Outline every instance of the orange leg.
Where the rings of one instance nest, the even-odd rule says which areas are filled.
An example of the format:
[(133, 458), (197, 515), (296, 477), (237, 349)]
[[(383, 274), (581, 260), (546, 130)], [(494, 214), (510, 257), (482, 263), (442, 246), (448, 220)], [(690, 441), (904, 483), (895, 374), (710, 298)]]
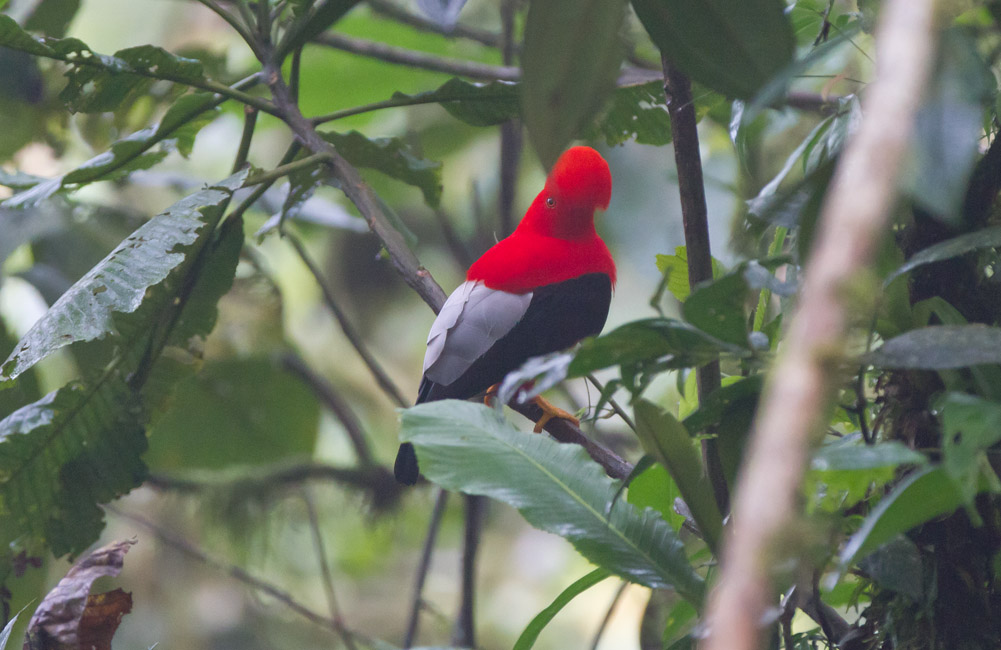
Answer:
[(555, 406), (540, 396), (536, 396), (532, 401), (543, 410), (543, 415), (537, 422), (533, 430), (536, 433), (541, 433), (544, 427), (551, 419), (556, 418), (564, 419), (572, 422), (575, 426), (579, 426), (580, 422), (574, 415), (566, 411)]

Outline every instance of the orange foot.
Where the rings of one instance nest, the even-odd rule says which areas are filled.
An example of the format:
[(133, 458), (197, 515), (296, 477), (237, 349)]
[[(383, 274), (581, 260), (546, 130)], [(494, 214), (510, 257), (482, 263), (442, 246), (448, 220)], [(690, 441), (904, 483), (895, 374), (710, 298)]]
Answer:
[(580, 422), (574, 415), (566, 411), (555, 406), (540, 396), (536, 396), (532, 401), (543, 410), (543, 416), (538, 420), (533, 430), (536, 433), (541, 433), (544, 427), (551, 419), (556, 418), (564, 419), (572, 422), (575, 426), (579, 426)]

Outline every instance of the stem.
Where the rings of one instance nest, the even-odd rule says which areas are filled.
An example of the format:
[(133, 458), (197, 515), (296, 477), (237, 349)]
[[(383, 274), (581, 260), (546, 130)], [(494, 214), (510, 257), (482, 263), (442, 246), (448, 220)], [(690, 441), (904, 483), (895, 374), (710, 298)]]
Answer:
[[(696, 116), (690, 81), (664, 57), (663, 62), (665, 89), (671, 124), (682, 211), (690, 289), (694, 290), (700, 283), (712, 280), (712, 262), (704, 184), (696, 123)], [(719, 445), (712, 429), (707, 428), (702, 444), (703, 462), (714, 491), (714, 496), (722, 514), (729, 511), (729, 496), (726, 478), (719, 455)], [(704, 404), (709, 395), (721, 386), (721, 373), (718, 360), (695, 369), (699, 403)]]
[(404, 650), (412, 647), (418, 631), (419, 617), (423, 601), (422, 595), (424, 586), (430, 567), (431, 556), (437, 535), (440, 529), (447, 501), (448, 492), (438, 488), (435, 497), (435, 501), (416, 574), (414, 590), (403, 645)]
[(476, 495), (463, 495), (464, 502), (465, 527), (461, 568), (461, 600), (452, 640), (453, 645), (464, 648), (475, 648), (474, 602), (475, 596), (475, 565), (481, 534), (483, 517), (487, 498)]
[(520, 68), (508, 66), (498, 66), (433, 55), (424, 52), (407, 49), (333, 32), (327, 32), (314, 37), (313, 42), (333, 48), (387, 62), (477, 79), (515, 81), (520, 80)]
[(240, 170), (247, 161), (251, 142), (255, 131), (258, 113), (257, 109), (248, 106), (244, 108), (244, 123), (243, 130), (231, 173), (235, 173)]
[(306, 169), (324, 163), (330, 159), (329, 155), (325, 153), (319, 153), (280, 165), (268, 171), (249, 178), (245, 182), (243, 187), (248, 187), (256, 185), (273, 183), (279, 179), (302, 169)]
[[(771, 290), (766, 287), (761, 289), (753, 323), (753, 331), (761, 331), (767, 314), (767, 310), (772, 294)], [(777, 226), (773, 240), (768, 250), (768, 257), (774, 257), (780, 253), (784, 245), (788, 229), (783, 226)]]

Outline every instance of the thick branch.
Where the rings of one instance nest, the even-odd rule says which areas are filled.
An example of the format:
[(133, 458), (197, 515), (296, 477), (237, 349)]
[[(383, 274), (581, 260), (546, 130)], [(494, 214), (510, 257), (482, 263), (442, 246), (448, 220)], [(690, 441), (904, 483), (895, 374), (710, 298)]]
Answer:
[[(663, 58), (665, 90), (670, 118), (682, 212), (690, 289), (694, 290), (698, 285), (712, 279), (712, 263), (707, 212), (694, 102), (689, 79)], [(717, 440), (711, 435), (715, 432), (708, 429), (702, 443), (703, 459), (720, 511), (726, 513), (730, 507), (726, 478), (720, 460)], [(721, 373), (718, 361), (714, 361), (696, 369), (696, 380), (699, 403), (703, 404), (710, 394), (721, 387)]]
[(707, 617), (709, 636), (700, 646), (706, 650), (753, 650), (760, 646), (762, 620), (774, 601), (769, 567), (777, 541), (796, 517), (796, 504), (811, 443), (824, 424), (823, 415), (834, 394), (836, 375), (831, 369), (843, 357), (849, 323), (846, 286), (864, 276), (889, 220), (899, 169), (908, 144), (922, 92), (931, 64), (935, 36), (932, 24), (933, 0), (888, 0), (882, 5), (880, 26), (876, 36), (878, 77), (866, 92), (862, 125), (846, 146), (821, 212), (818, 237), (805, 275), (798, 309), (790, 324), (781, 355), (765, 389), (737, 487), (731, 534), (725, 541), (720, 580), (710, 599)]

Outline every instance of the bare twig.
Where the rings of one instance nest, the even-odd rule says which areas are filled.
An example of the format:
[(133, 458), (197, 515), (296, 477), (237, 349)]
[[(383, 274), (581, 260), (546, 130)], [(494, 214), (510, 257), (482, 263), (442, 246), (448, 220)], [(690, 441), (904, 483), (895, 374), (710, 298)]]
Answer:
[(314, 37), (314, 42), (325, 46), (391, 63), (477, 79), (515, 81), (520, 78), (520, 69), (509, 66), (498, 66), (434, 55), (425, 52), (407, 49), (333, 32), (327, 32)]
[[(514, 206), (518, 166), (522, 148), (522, 130), (520, 120), (514, 119), (500, 125), (500, 180), (498, 196), (499, 230), (502, 236), (506, 236), (512, 232), (515, 226), (513, 210)], [(503, 40), (502, 59), (504, 66), (514, 65), (515, 46), (514, 35), (514, 22), (517, 9), (517, 0), (502, 0), (500, 7)]]
[(456, 647), (476, 648), (474, 616), (476, 560), (481, 534), (486, 498), (478, 495), (463, 495), (465, 524), (461, 569), (461, 583), (459, 612), (455, 624), (451, 641)]
[(162, 542), (192, 558), (226, 574), (235, 579), (273, 598), (296, 613), (313, 623), (330, 630), (343, 637), (346, 635), (356, 639), (370, 640), (344, 627), (339, 621), (322, 616), (295, 600), (293, 596), (276, 586), (252, 575), (240, 567), (212, 557), (181, 537), (161, 527), (155, 523), (139, 515), (123, 511), (112, 505), (104, 505), (104, 509), (116, 516), (142, 526), (148, 530)]
[(361, 468), (347, 468), (315, 463), (300, 463), (268, 468), (255, 467), (251, 473), (234, 477), (178, 477), (155, 473), (148, 476), (144, 484), (155, 489), (193, 493), (222, 487), (237, 490), (245, 490), (249, 487), (256, 490), (271, 490), (300, 485), (311, 480), (326, 480), (368, 491), (372, 497), (373, 507), (380, 510), (389, 507), (398, 501), (401, 489), (388, 469), (377, 465)]
[(411, 648), (416, 637), (423, 600), (422, 594), (426, 578), (430, 568), (430, 561), (436, 538), (441, 525), (447, 501), (448, 492), (438, 488), (435, 497), (435, 501), (416, 574), (415, 582), (409, 617), (403, 644), (405, 650)]
[(490, 47), (501, 48), (503, 41), (502, 36), (493, 32), (458, 24), (449, 29), (442, 28), (438, 23), (417, 14), (412, 13), (400, 6), (388, 0), (368, 0), (367, 4), (376, 12), (386, 17), (423, 31), (471, 40)]
[[(690, 80), (673, 66), (665, 56), (663, 63), (665, 90), (670, 118), (682, 211), (690, 289), (694, 290), (698, 284), (712, 279), (712, 263), (707, 210), (694, 104)], [(720, 459), (718, 442), (713, 435), (715, 429), (707, 428), (702, 444), (703, 460), (720, 511), (726, 513), (729, 508), (728, 486)], [(709, 395), (721, 387), (721, 373), (718, 361), (713, 361), (696, 369), (696, 380), (699, 403), (704, 404)]]
[(350, 405), (334, 388), (331, 384), (312, 370), (301, 357), (291, 352), (287, 352), (281, 355), (281, 362), (283, 367), (306, 383), (312, 390), (340, 421), (353, 445), (358, 460), (361, 465), (368, 466), (375, 464), (368, 443), (363, 427)]
[(932, 0), (887, 0), (882, 6), (876, 41), (878, 56), (877, 80), (871, 84), (865, 98), (862, 124), (846, 146), (822, 208), (817, 239), (805, 275), (798, 308), (793, 317), (780, 356), (765, 387), (737, 487), (731, 535), (725, 541), (720, 580), (709, 601), (707, 619), (709, 636), (700, 646), (706, 650), (751, 650), (759, 647), (763, 614), (773, 601), (770, 568), (775, 541), (796, 517), (796, 506), (809, 449), (817, 431), (824, 426), (823, 413), (832, 398), (837, 374), (831, 370), (843, 356), (849, 324), (846, 285), (866, 271), (888, 222), (901, 161), (906, 150), (924, 85), (929, 73), (935, 41)]
[(617, 606), (630, 583), (626, 581), (622, 581), (615, 593), (604, 616), (595, 632), (590, 648), (592, 650), (597, 650), (599, 644), (604, 632), (608, 625), (612, 617)]
[(475, 261), (456, 230), (449, 215), (443, 209), (439, 208), (433, 211), (442, 232), (445, 242), (449, 249), (457, 265), (463, 270), (467, 269)]
[(313, 262), (301, 242), (291, 232), (283, 231), (283, 235), (292, 245), (300, 258), (310, 271), (321, 290), (325, 303), (337, 320), (345, 336), (352, 345), (382, 389), (398, 406), (403, 407), (410, 406), (408, 402), (368, 349), (361, 336), (348, 319), (347, 315), (340, 306), (317, 265)]
[(331, 620), (335, 621), (339, 626), (338, 631), (345, 646), (350, 650), (357, 650), (353, 636), (347, 632), (337, 600), (334, 588), (332, 574), (326, 555), (315, 506), (308, 489), (304, 487), (302, 491), (302, 496), (306, 509), (316, 553), (321, 571), (321, 576), (325, 591)]

